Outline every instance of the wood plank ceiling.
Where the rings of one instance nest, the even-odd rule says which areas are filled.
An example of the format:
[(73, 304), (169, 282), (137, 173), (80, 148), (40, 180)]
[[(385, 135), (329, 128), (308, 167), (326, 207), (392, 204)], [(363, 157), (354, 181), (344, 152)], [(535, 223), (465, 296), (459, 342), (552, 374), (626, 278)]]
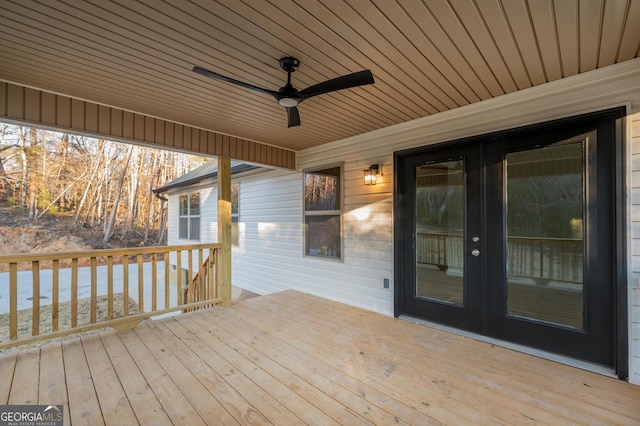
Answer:
[[(447, 110), (638, 57), (640, 46), (640, 0), (292, 0), (165, 0), (1, 0), (0, 5), (0, 80), (79, 98), (290, 149), (299, 150)], [(302, 126), (287, 129), (285, 110), (269, 96), (203, 77), (190, 71), (194, 64), (264, 88), (277, 89), (286, 83), (286, 75), (278, 66), (278, 58), (291, 55), (302, 61), (291, 81), (299, 90), (325, 80), (364, 69), (372, 70), (376, 84), (318, 96), (299, 105)]]

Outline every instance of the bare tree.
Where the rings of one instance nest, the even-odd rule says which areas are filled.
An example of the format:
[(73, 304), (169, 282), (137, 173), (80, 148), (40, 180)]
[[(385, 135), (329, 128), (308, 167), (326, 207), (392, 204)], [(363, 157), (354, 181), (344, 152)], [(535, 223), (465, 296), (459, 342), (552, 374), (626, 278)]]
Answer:
[(113, 230), (116, 218), (124, 184), (124, 180), (128, 169), (131, 157), (134, 149), (133, 145), (130, 145), (126, 157), (126, 159), (122, 165), (120, 174), (115, 191), (115, 196), (109, 218), (105, 228), (104, 235), (102, 242), (103, 245), (107, 245), (113, 233)]
[(197, 157), (173, 152), (93, 139), (81, 136), (0, 124), (0, 203), (24, 207), (25, 217), (36, 220), (56, 214), (70, 215), (76, 232), (82, 232), (94, 239), (98, 237), (102, 245), (113, 243), (114, 235), (119, 237), (120, 245), (139, 245), (159, 241), (164, 242), (166, 223), (166, 204), (155, 198), (152, 191), (156, 187), (161, 186), (203, 163)]

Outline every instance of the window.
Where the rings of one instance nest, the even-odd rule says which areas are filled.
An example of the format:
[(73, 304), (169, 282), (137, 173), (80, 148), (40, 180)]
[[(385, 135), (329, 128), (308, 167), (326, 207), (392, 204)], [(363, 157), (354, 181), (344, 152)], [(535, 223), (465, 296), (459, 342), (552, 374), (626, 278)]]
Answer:
[(304, 189), (305, 249), (305, 255), (335, 259), (341, 259), (341, 207), (342, 196), (341, 179), (341, 166), (304, 173)]
[(232, 245), (237, 246), (239, 245), (239, 233), (238, 229), (239, 217), (239, 184), (231, 184), (231, 218), (232, 222), (231, 229), (231, 237)]
[(196, 192), (193, 193), (179, 196), (179, 239), (200, 240), (200, 194)]

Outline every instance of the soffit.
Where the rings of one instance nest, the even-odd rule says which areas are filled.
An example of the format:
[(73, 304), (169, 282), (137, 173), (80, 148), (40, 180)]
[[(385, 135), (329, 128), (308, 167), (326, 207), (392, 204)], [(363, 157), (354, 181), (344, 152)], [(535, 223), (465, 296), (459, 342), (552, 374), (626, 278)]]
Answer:
[[(221, 1), (41, 0), (3, 0), (0, 4), (0, 79), (289, 149), (300, 150), (462, 106), (638, 57), (640, 38), (640, 1), (558, 0), (379, 0)], [(197, 75), (190, 70), (195, 65), (268, 89), (277, 89), (286, 83), (286, 75), (278, 66), (278, 58), (292, 55), (303, 62), (291, 81), (299, 89), (339, 76), (364, 69), (372, 70), (376, 84), (319, 96), (300, 104), (301, 126), (287, 129), (285, 111), (270, 97)]]

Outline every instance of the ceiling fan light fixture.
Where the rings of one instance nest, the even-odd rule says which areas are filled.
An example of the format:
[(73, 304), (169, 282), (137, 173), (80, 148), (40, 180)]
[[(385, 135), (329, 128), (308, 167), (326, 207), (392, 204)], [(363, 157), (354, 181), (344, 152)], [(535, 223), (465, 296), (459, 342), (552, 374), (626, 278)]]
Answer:
[(285, 97), (278, 100), (278, 101), (280, 105), (289, 108), (296, 107), (299, 103), (297, 99), (293, 98)]

